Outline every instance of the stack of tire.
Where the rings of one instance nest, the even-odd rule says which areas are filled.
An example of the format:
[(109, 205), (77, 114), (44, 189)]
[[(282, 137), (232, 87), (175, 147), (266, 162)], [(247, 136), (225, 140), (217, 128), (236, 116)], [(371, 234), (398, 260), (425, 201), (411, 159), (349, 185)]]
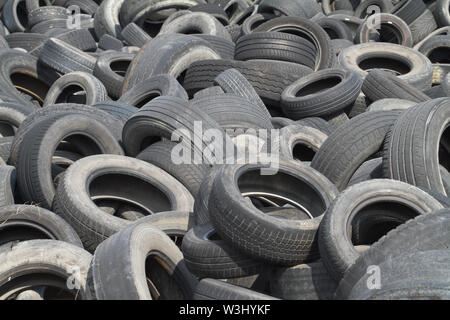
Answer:
[(450, 299), (450, 35), (450, 0), (282, 0), (8, 0), (0, 2), (0, 300), (32, 300), (65, 299), (92, 300), (207, 299), (217, 300), (322, 299)]

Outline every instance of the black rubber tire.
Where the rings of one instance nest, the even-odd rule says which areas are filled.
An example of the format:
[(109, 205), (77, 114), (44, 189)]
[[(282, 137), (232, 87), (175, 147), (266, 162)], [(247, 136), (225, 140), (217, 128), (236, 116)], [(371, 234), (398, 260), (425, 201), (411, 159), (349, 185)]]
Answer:
[(189, 11), (194, 12), (202, 12), (207, 13), (213, 16), (217, 19), (225, 26), (229, 25), (229, 18), (227, 14), (223, 8), (218, 5), (214, 3), (207, 3), (205, 4), (201, 4), (194, 6), (189, 9)]
[(125, 27), (121, 32), (121, 36), (126, 43), (131, 46), (135, 46), (141, 48), (150, 41), (153, 39), (141, 28), (134, 23), (131, 23)]
[(390, 12), (393, 8), (393, 5), (391, 0), (363, 0), (365, 1), (361, 1), (361, 2), (355, 10), (355, 16), (360, 18), (363, 19), (367, 18), (368, 15), (373, 16), (373, 14), (370, 14), (369, 9), (372, 9), (372, 12), (375, 11), (375, 6), (378, 10), (377, 9), (376, 13), (386, 13)]
[(412, 23), (409, 25), (412, 35), (413, 39), (413, 43), (416, 44), (436, 30), (438, 28), (433, 12), (427, 9)]
[(237, 132), (240, 130), (256, 129), (254, 130), (262, 129), (269, 130), (273, 129), (269, 116), (258, 106), (254, 103), (242, 97), (231, 94), (223, 94), (202, 98), (198, 98), (190, 104), (193, 105), (215, 120), (225, 131), (229, 130)]
[(118, 101), (122, 103), (140, 108), (159, 96), (163, 96), (176, 97), (186, 101), (188, 100), (188, 95), (184, 89), (176, 79), (172, 76), (164, 74), (165, 75), (158, 75), (147, 79), (143, 82), (138, 84), (128, 91), (124, 93)]
[(29, 28), (30, 28), (39, 23), (45, 21), (55, 19), (67, 19), (68, 17), (67, 11), (65, 8), (57, 6), (43, 6), (45, 7), (40, 7), (28, 12), (28, 24)]
[(0, 229), (2, 230), (0, 240), (0, 245), (13, 242), (15, 243), (32, 240), (43, 239), (48, 239), (62, 241), (72, 244), (81, 248), (83, 248), (81, 241), (78, 235), (68, 223), (56, 214), (43, 208), (35, 206), (19, 205), (7, 205), (0, 208)]
[(307, 264), (303, 264), (289, 268), (278, 268), (273, 270), (270, 274), (269, 280), (270, 282), (270, 290), (272, 295), (281, 299), (292, 300), (332, 300), (337, 286), (336, 282), (330, 276), (320, 260), (318, 261)]
[(382, 158), (377, 158), (366, 161), (355, 171), (347, 186), (349, 187), (362, 182), (377, 179), (382, 179), (383, 177), (382, 162)]
[(310, 118), (305, 118), (294, 122), (296, 123), (296, 124), (308, 127), (314, 128), (324, 133), (329, 136), (333, 131), (333, 129), (327, 121), (321, 118), (315, 117), (308, 117)]
[(407, 82), (411, 85), (421, 90), (427, 89), (431, 87), (433, 71), (430, 60), (418, 51), (395, 44), (383, 43), (367, 43), (353, 46), (343, 50), (339, 56), (339, 63), (343, 68), (357, 72), (361, 78), (365, 78), (369, 70), (379, 68), (393, 71), (400, 75), (398, 76)]
[(99, 6), (95, 1), (91, 0), (67, 0), (64, 5), (67, 9), (68, 8), (72, 6), (77, 6), (80, 8), (81, 14), (86, 14), (92, 16), (94, 16), (97, 11), (99, 7)]
[(404, 255), (385, 261), (378, 266), (378, 271), (384, 275), (380, 282), (381, 288), (377, 289), (369, 289), (367, 283), (371, 280), (369, 275), (365, 275), (353, 288), (348, 298), (350, 300), (450, 300), (450, 295), (448, 291), (450, 273), (448, 267), (450, 260), (450, 251), (448, 250), (435, 250), (423, 252), (416, 252), (406, 255)]
[(271, 120), (272, 125), (274, 128), (275, 129), (281, 129), (285, 127), (296, 123), (292, 120), (287, 118), (281, 117), (272, 117)]
[(259, 5), (258, 12), (263, 13), (274, 14), (278, 12), (285, 16), (303, 17), (306, 18), (307, 14), (301, 4), (301, 2), (291, 1), (286, 1), (282, 2), (274, 0), (262, 0)]
[(39, 61), (51, 68), (63, 74), (64, 74), (76, 71), (82, 71), (92, 74), (95, 66), (96, 59), (88, 54), (56, 38), (51, 38), (45, 42), (39, 57)]
[(29, 27), (28, 20), (26, 5), (25, 0), (9, 0), (2, 6), (2, 19), (5, 25), (10, 32), (24, 32)]
[(391, 13), (395, 14), (407, 23), (408, 25), (415, 21), (427, 8), (422, 0), (402, 0), (391, 9)]
[(330, 41), (331, 41), (327, 33), (315, 22), (301, 18), (293, 17), (280, 17), (268, 21), (257, 27), (253, 32), (281, 32), (290, 33), (288, 32), (300, 33), (305, 38), (314, 44), (317, 53), (315, 71), (332, 67), (334, 62), (334, 53)]
[(73, 104), (58, 104), (60, 105), (51, 106), (47, 108), (42, 108), (29, 115), (22, 123), (16, 133), (13, 142), (11, 146), (9, 164), (16, 166), (19, 150), (24, 137), (36, 124), (52, 116), (70, 114), (83, 114), (100, 122), (109, 129), (116, 139), (120, 143), (122, 134), (123, 122), (104, 111), (89, 106)]
[(233, 42), (236, 43), (240, 37), (241, 35), (241, 29), (242, 29), (240, 25), (232, 24), (225, 27), (225, 28), (229, 33)]
[(173, 176), (185, 186), (194, 197), (197, 193), (203, 180), (209, 171), (209, 167), (204, 165), (188, 164), (181, 164), (177, 165), (172, 162), (172, 151), (178, 143), (170, 141), (162, 141), (153, 144), (141, 152), (136, 158), (143, 161), (150, 163), (162, 169)]
[(80, 104), (91, 105), (104, 101), (109, 100), (108, 93), (102, 82), (97, 78), (91, 74), (84, 72), (72, 72), (66, 74), (54, 82), (47, 94), (43, 107), (47, 107), (53, 105), (61, 103), (65, 104), (70, 102), (70, 97), (81, 91), (85, 93), (84, 101)]
[(392, 98), (412, 101), (418, 103), (427, 101), (431, 99), (427, 95), (413, 87), (403, 80), (389, 72), (377, 69), (376, 69), (369, 72), (363, 83), (362, 88), (363, 93), (373, 102), (383, 99)]
[(194, 300), (228, 300), (232, 301), (247, 300), (278, 300), (276, 298), (241, 287), (230, 284), (219, 280), (211, 279), (204, 279), (200, 281), (195, 290), (194, 297), (193, 295)]
[[(78, 160), (66, 170), (63, 180), (58, 185), (53, 207), (54, 211), (71, 224), (78, 233), (84, 245), (88, 250), (93, 251), (103, 241), (115, 233), (128, 226), (132, 222), (111, 215), (100, 210), (90, 197), (99, 197), (107, 199), (119, 199), (123, 202), (136, 204), (148, 214), (173, 210), (178, 211), (192, 211), (194, 201), (188, 190), (179, 182), (167, 173), (153, 165), (137, 159), (113, 155), (96, 155)], [(110, 179), (108, 183), (100, 184), (93, 184), (101, 172), (103, 179)], [(131, 183), (123, 183), (124, 176), (134, 177)]]
[(133, 115), (137, 112), (139, 111), (139, 109), (135, 107), (124, 104), (119, 102), (107, 101), (102, 101), (104, 102), (97, 103), (92, 106), (108, 113), (112, 116), (120, 120), (124, 123)]
[(120, 21), (119, 20), (119, 13), (122, 6), (125, 0), (104, 0), (100, 5), (94, 17), (94, 25), (95, 33), (98, 39), (105, 34), (109, 34), (119, 39), (122, 30)]
[[(374, 14), (361, 25), (355, 37), (354, 42), (358, 44), (372, 42), (372, 41), (393, 43), (408, 47), (412, 47), (414, 43), (412, 33), (408, 25), (400, 18), (394, 15), (386, 13), (380, 13), (378, 14)], [(374, 20), (377, 24), (377, 28), (374, 32)]]
[(182, 249), (186, 265), (191, 272), (200, 278), (226, 279), (244, 277), (259, 274), (264, 267), (260, 262), (248, 257), (235, 249), (226, 242), (220, 239), (216, 239), (217, 235), (214, 228), (211, 224), (206, 224), (197, 226), (190, 230), (185, 236), (183, 240)]
[(168, 74), (178, 79), (194, 62), (209, 59), (220, 59), (219, 55), (210, 43), (197, 37), (177, 34), (166, 34), (157, 37), (145, 45), (136, 56), (132, 62), (127, 72), (123, 86), (122, 92), (124, 93), (136, 85), (153, 76), (161, 74)]
[(124, 76), (129, 66), (135, 55), (128, 53), (112, 52), (110, 53), (106, 53), (101, 55), (97, 60), (93, 71), (93, 75), (99, 79), (105, 86), (108, 92), (111, 97), (117, 99), (121, 97), (122, 93), (122, 88), (124, 80)]
[(450, 4), (449, 0), (437, 0), (435, 11), (435, 16), (438, 23), (440, 27), (450, 26), (450, 15), (449, 10)]
[(30, 33), (13, 33), (6, 36), (4, 36), (10, 48), (20, 48), (24, 49), (29, 52), (38, 47), (42, 45), (49, 38), (45, 35)]
[(221, 87), (225, 93), (234, 94), (241, 97), (245, 98), (259, 106), (266, 115), (271, 118), (270, 114), (265, 105), (254, 88), (244, 75), (235, 69), (228, 69), (218, 75), (215, 79), (215, 83)]
[(214, 85), (214, 80), (219, 74), (228, 69), (234, 68), (243, 74), (252, 85), (263, 101), (268, 105), (274, 106), (279, 108), (281, 94), (285, 87), (302, 77), (312, 72), (310, 68), (296, 64), (284, 62), (264, 60), (250, 61), (218, 60), (204, 60), (192, 64), (190, 68), (188, 69), (184, 80), (183, 85), (187, 92), (191, 95), (200, 90), (210, 87)]
[(447, 195), (442, 179), (439, 167), (440, 162), (447, 168), (448, 147), (448, 142), (444, 131), (448, 124), (449, 119), (450, 105), (449, 100), (445, 98), (442, 98), (423, 103), (410, 108), (403, 112), (396, 122), (386, 140), (383, 161), (384, 176), (392, 179), (406, 182), (416, 186), (426, 188)]
[(99, 49), (107, 51), (110, 50), (116, 51), (120, 51), (124, 46), (122, 41), (115, 38), (110, 35), (106, 34), (99, 39), (98, 46)]
[(48, 209), (52, 207), (53, 200), (55, 193), (51, 169), (52, 159), (53, 154), (60, 142), (68, 139), (70, 135), (76, 135), (82, 133), (82, 135), (90, 139), (90, 145), (86, 142), (81, 146), (85, 149), (86, 155), (80, 152), (82, 156), (87, 156), (98, 153), (123, 155), (123, 150), (116, 139), (106, 126), (97, 120), (90, 118), (85, 115), (76, 114), (70, 114), (63, 116), (54, 116), (35, 124), (24, 136), (19, 148), (17, 165), (18, 171), (18, 186), (22, 199), (31, 203), (36, 203), (43, 207)]
[(301, 64), (313, 69), (315, 68), (316, 58), (317, 51), (313, 43), (299, 36), (278, 32), (252, 32), (254, 33), (240, 37), (236, 44), (236, 49), (234, 59), (243, 61), (259, 59), (283, 61)]
[(349, 268), (336, 291), (336, 298), (341, 299), (347, 299), (352, 289), (357, 283), (362, 278), (367, 274), (367, 269), (369, 266), (378, 265), (385, 261), (390, 260), (396, 257), (413, 253), (434, 250), (448, 250), (450, 219), (450, 213), (449, 209), (444, 209), (428, 214), (419, 216), (414, 219), (408, 221), (390, 232), (375, 243), (366, 251), (362, 253), (353, 265)]
[(14, 137), (10, 136), (12, 137), (4, 137), (0, 138), (0, 158), (6, 163), (8, 163), (10, 155), (11, 147)]
[(225, 38), (212, 35), (202, 34), (196, 34), (195, 36), (206, 41), (210, 43), (214, 49), (219, 54), (222, 59), (234, 59), (235, 53), (235, 43), (230, 40)]
[(412, 101), (399, 99), (382, 99), (373, 103), (367, 108), (367, 112), (380, 111), (404, 110), (416, 105), (417, 103)]
[[(67, 293), (71, 293), (71, 298), (75, 300), (90, 300), (93, 298), (87, 285), (87, 276), (92, 258), (91, 254), (79, 247), (72, 244), (60, 241), (50, 240), (32, 240), (4, 246), (0, 252), (0, 288), (2, 300), (14, 299), (15, 295), (29, 287), (49, 286), (64, 291), (56, 295), (55, 299), (67, 297)], [(26, 276), (36, 279), (31, 285)], [(69, 290), (68, 284), (74, 287)]]
[[(324, 211), (337, 194), (334, 186), (324, 177), (316, 171), (308, 166), (299, 164), (297, 162), (280, 160), (278, 174), (270, 176), (259, 176), (259, 169), (268, 168), (267, 165), (258, 164), (246, 165), (227, 165), (220, 168), (215, 177), (208, 204), (209, 213), (212, 222), (221, 238), (234, 246), (251, 257), (273, 264), (285, 266), (290, 266), (305, 262), (312, 261), (317, 258), (317, 243), (315, 239), (316, 232)], [(313, 218), (309, 220), (289, 220), (268, 216), (249, 203), (244, 198), (245, 192), (254, 192), (274, 194), (293, 200), (302, 205)], [(243, 179), (244, 173), (250, 174), (244, 183)], [(240, 178), (240, 187), (236, 184)], [(250, 235), (249, 228), (253, 230)]]
[(219, 86), (215, 86), (207, 88), (201, 90), (194, 94), (193, 99), (191, 100), (195, 101), (197, 99), (218, 95), (225, 94), (224, 90)]
[[(323, 174), (335, 184), (339, 191), (344, 190), (355, 171), (371, 156), (377, 152), (382, 148), (386, 135), (400, 115), (400, 111), (375, 111), (362, 114), (348, 121), (332, 133), (322, 146), (312, 161), (311, 166)], [(336, 149), (336, 145), (341, 146)]]
[[(413, 186), (403, 183), (390, 180), (370, 180), (348, 188), (338, 196), (326, 212), (319, 229), (319, 246), (321, 259), (329, 274), (338, 282), (342, 279), (345, 273), (355, 262), (360, 254), (353, 246), (357, 245), (369, 245), (378, 240), (384, 235), (399, 225), (422, 214), (429, 214), (444, 207), (429, 194)], [(358, 239), (353, 239), (358, 232)]]
[(317, 129), (297, 124), (293, 124), (285, 127), (280, 130), (279, 145), (280, 154), (283, 158), (295, 160), (303, 162), (310, 162), (321, 147), (328, 137), (327, 135)]
[(438, 35), (429, 39), (422, 44), (418, 50), (430, 60), (434, 64), (448, 64), (448, 53), (450, 46), (450, 36)]
[[(0, 168), (0, 206), (3, 207), (14, 204), (14, 193), (16, 186), (16, 171), (15, 167), (5, 165), (1, 165)], [(0, 227), (4, 224), (2, 223)]]
[(20, 125), (28, 115), (32, 113), (35, 109), (27, 105), (23, 105), (19, 103), (4, 102), (0, 102), (0, 120), (1, 124), (0, 129), (0, 137), (14, 136), (16, 132)]
[(339, 20), (327, 17), (317, 20), (317, 24), (323, 28), (327, 33), (329, 36), (331, 40), (339, 39), (343, 40), (347, 40), (353, 42), (354, 37), (350, 28), (343, 22)]
[[(96, 250), (92, 262), (92, 284), (97, 300), (150, 300), (159, 298), (172, 300), (179, 299), (191, 299), (197, 284), (197, 280), (187, 269), (184, 262), (182, 253), (165, 233), (152, 225), (144, 222), (130, 226), (107, 239)], [(148, 285), (149, 280), (160, 295), (152, 296), (151, 290)]]
[(326, 69), (306, 76), (295, 82), (284, 90), (281, 96), (282, 108), (284, 113), (290, 118), (294, 120), (298, 120), (309, 117), (323, 117), (337, 114), (343, 111), (347, 107), (351, 105), (355, 102), (361, 91), (362, 82), (357, 73), (341, 69)]
[[(195, 128), (195, 122), (202, 121), (203, 130), (214, 129), (222, 131), (220, 125), (205, 113), (193, 105), (179, 98), (175, 97), (162, 96), (155, 99), (142, 108), (128, 120), (123, 129), (123, 143), (128, 155), (135, 156), (141, 152), (145, 147), (163, 138), (174, 141), (175, 137), (179, 140), (175, 142), (181, 142), (180, 147), (184, 147), (188, 150), (196, 150), (201, 156), (206, 148), (214, 155), (216, 154), (215, 150), (216, 144), (209, 144), (204, 141), (201, 142), (201, 146), (192, 143), (199, 133)], [(224, 147), (229, 145), (228, 137), (222, 132), (222, 142)], [(198, 163), (196, 159), (194, 159), (194, 163)], [(172, 136), (175, 132), (177, 137)], [(222, 156), (227, 154), (221, 150), (223, 152)], [(202, 160), (208, 162), (206, 158)]]

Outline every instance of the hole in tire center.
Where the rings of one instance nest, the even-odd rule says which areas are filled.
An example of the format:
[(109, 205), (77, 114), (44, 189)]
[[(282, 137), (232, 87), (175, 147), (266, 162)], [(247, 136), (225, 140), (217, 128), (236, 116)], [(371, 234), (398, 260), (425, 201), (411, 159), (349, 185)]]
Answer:
[(130, 64), (131, 64), (131, 60), (117, 60), (119, 61), (115, 61), (110, 64), (110, 67), (112, 71), (121, 76), (124, 77), (128, 69)]
[[(450, 172), (450, 126), (447, 126), (442, 135), (439, 144), (439, 149), (438, 153), (439, 159), (439, 164), (449, 172)], [(442, 179), (442, 174), (441, 177)]]
[(5, 121), (0, 121), (0, 136), (3, 137), (11, 137), (15, 136), (15, 133), (17, 129), (17, 127)]
[(17, 6), (17, 16), (21, 25), (26, 28), (28, 27), (28, 15), (26, 7), (26, 2), (27, 1), (23, 0), (19, 2)]
[(105, 199), (119, 201), (127, 203), (131, 203), (143, 209), (148, 214), (168, 211), (172, 211), (172, 203), (165, 193), (153, 184), (143, 179), (130, 175), (117, 173), (99, 175), (91, 181), (88, 187), (89, 194), (94, 203), (96, 199)]
[(194, 26), (186, 26), (185, 28), (181, 28), (178, 32), (179, 33), (187, 35), (203, 34), (203, 31), (200, 29)]
[[(326, 209), (325, 201), (317, 191), (312, 186), (308, 181), (302, 180), (280, 170), (274, 175), (260, 175), (260, 170), (254, 169), (242, 174), (237, 181), (238, 187), (242, 195), (250, 194), (259, 195), (263, 198), (268, 198), (269, 202), (274, 202), (276, 205), (281, 207), (287, 204), (302, 210), (314, 217), (320, 216)], [(274, 205), (266, 205), (269, 207)]]
[(316, 151), (310, 146), (304, 143), (296, 143), (293, 149), (293, 155), (294, 159), (306, 162), (311, 162), (314, 157), (316, 153)]
[(62, 90), (62, 91), (58, 96), (55, 102), (55, 104), (67, 103), (86, 104), (87, 100), (86, 91), (81, 87), (77, 85), (70, 85), (66, 87)]
[(31, 96), (35, 100), (42, 106), (43, 103), (48, 92), (50, 87), (42, 81), (29, 75), (25, 73), (17, 72), (13, 72), (10, 76), (11, 81), (17, 90)]
[(135, 107), (139, 108), (139, 109), (141, 108), (154, 99), (160, 96), (160, 94), (156, 92), (151, 92), (146, 95), (140, 100), (136, 103), (135, 102)]
[(418, 216), (419, 214), (416, 210), (402, 203), (391, 201), (381, 201), (367, 205), (358, 210), (351, 222), (351, 226), (348, 226), (348, 233), (353, 245), (370, 245), (374, 243), (389, 232), (405, 222)]
[(233, 3), (233, 4), (229, 6), (226, 10), (224, 10), (228, 17), (231, 18), (238, 9), (238, 3)]
[(331, 40), (336, 39), (340, 39), (340, 37), (338, 33), (333, 29), (329, 27), (325, 27), (323, 28), (329, 36)]
[(438, 47), (430, 52), (428, 56), (429, 60), (434, 64), (450, 64), (450, 47)]
[(369, 58), (363, 59), (357, 64), (361, 69), (368, 72), (374, 69), (379, 69), (393, 73), (396, 75), (403, 75), (409, 73), (411, 70), (410, 66), (403, 62), (396, 59), (390, 58), (376, 57)]
[(12, 242), (19, 242), (31, 240), (43, 239), (47, 239), (54, 240), (55, 238), (50, 232), (39, 227), (34, 226), (30, 223), (12, 221), (11, 223), (0, 225), (0, 246), (7, 243)]
[(186, 298), (179, 283), (179, 279), (172, 267), (168, 265), (165, 261), (158, 256), (150, 254), (145, 261), (145, 269), (148, 288), (154, 300), (183, 300)]
[(302, 88), (296, 93), (296, 97), (301, 97), (314, 94), (317, 94), (332, 88), (338, 85), (342, 81), (341, 78), (337, 77), (332, 77), (325, 79), (312, 82), (312, 83), (308, 84)]

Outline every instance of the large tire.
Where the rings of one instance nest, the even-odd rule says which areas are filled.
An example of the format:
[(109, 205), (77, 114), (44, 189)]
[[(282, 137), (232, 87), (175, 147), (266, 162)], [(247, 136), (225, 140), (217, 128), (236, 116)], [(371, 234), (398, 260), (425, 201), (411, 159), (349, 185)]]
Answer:
[(264, 294), (263, 294), (241, 287), (230, 284), (219, 280), (211, 279), (204, 279), (199, 282), (196, 288), (194, 296), (194, 300), (228, 300), (232, 301), (241, 300), (279, 300), (275, 298)]
[(96, 249), (92, 263), (92, 284), (97, 300), (150, 300), (159, 298), (172, 300), (191, 299), (198, 281), (187, 269), (184, 262), (182, 253), (165, 233), (150, 224), (143, 222), (128, 227), (107, 239)]

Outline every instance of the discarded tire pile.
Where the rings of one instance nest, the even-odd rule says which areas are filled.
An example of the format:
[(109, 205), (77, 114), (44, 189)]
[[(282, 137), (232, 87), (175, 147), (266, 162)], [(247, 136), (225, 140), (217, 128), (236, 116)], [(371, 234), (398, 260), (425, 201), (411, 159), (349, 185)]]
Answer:
[(450, 298), (450, 128), (450, 1), (396, 0), (282, 0), (159, 0), (9, 0), (1, 1), (0, 64), (0, 299), (17, 300), (38, 299), (381, 299)]

